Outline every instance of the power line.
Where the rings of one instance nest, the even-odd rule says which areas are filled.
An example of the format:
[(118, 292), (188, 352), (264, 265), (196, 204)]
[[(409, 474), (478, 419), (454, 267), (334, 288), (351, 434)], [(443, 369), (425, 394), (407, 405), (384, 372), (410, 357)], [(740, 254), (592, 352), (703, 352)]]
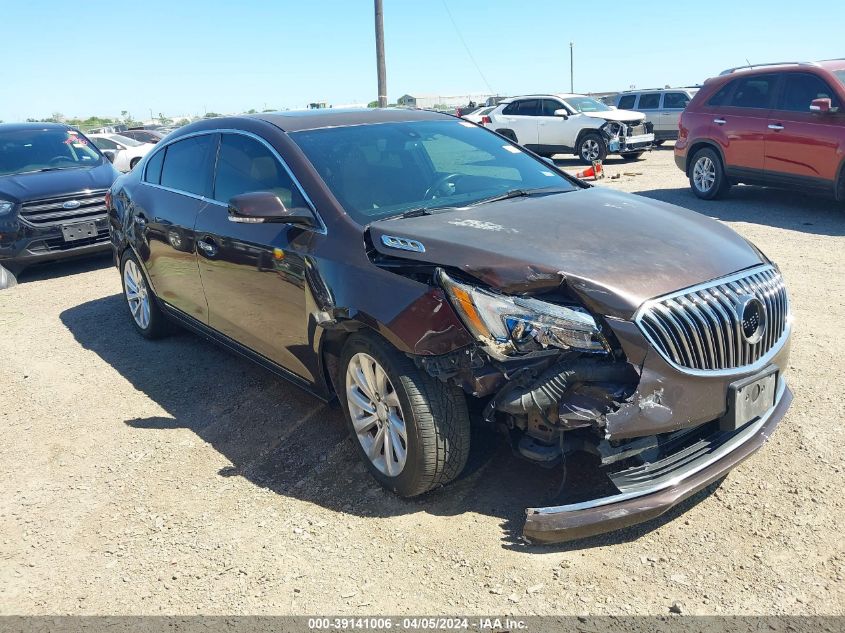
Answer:
[(471, 52), (458, 27), (446, 3), (446, 0), (442, 0), (443, 5), (451, 22), (457, 34), (469, 57), (479, 74), (482, 80), (491, 94), (494, 94), (495, 92), (490, 85)]

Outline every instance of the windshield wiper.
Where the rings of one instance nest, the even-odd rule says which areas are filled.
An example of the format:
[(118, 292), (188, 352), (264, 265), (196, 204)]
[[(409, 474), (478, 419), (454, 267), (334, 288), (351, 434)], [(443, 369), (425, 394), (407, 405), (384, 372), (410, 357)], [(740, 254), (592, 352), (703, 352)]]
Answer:
[(550, 195), (558, 193), (565, 193), (573, 190), (570, 189), (564, 189), (551, 187), (549, 188), (542, 188), (526, 190), (522, 189), (515, 189), (509, 190), (505, 193), (480, 200), (469, 206), (475, 206), (483, 204), (495, 202), (518, 197), (529, 197), (543, 195)]
[(420, 207), (405, 211), (400, 215), (393, 217), (406, 218), (410, 218), (423, 216), (428, 215), (432, 215), (432, 211), (427, 207)]

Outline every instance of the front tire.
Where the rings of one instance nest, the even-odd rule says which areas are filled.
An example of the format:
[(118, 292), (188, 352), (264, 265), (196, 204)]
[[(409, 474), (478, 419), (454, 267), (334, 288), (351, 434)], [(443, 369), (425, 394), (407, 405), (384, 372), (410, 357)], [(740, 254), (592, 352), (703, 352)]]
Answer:
[(724, 196), (731, 186), (725, 175), (723, 166), (720, 157), (712, 148), (702, 148), (695, 153), (690, 164), (689, 173), (690, 186), (697, 197), (707, 200), (712, 200)]
[(168, 333), (168, 324), (138, 260), (131, 250), (127, 250), (124, 254), (121, 261), (121, 272), (124, 297), (136, 330), (145, 338), (154, 339), (160, 338)]
[(340, 366), (339, 394), (349, 429), (358, 453), (375, 479), (384, 487), (404, 497), (413, 497), (450, 482), (458, 476), (466, 464), (470, 441), (470, 425), (465, 396), (457, 387), (442, 383), (421, 370), (407, 357), (396, 350), (385, 341), (373, 335), (354, 334), (345, 345)]
[(606, 159), (607, 153), (607, 146), (603, 138), (597, 133), (587, 133), (582, 137), (577, 146), (576, 151), (579, 158), (583, 164), (591, 165), (593, 161)]

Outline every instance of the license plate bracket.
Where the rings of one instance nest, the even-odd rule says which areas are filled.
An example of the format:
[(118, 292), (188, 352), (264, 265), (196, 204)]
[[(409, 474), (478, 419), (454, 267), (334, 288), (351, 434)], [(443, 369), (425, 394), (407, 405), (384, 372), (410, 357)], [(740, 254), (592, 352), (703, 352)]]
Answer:
[(61, 226), (62, 234), (65, 242), (69, 242), (76, 241), (97, 236), (97, 229), (95, 221), (88, 221), (86, 222), (79, 222), (71, 224), (65, 224)]
[(779, 371), (777, 367), (772, 366), (757, 374), (733, 383), (728, 387), (727, 412), (720, 420), (720, 431), (735, 431), (763, 414), (774, 406)]

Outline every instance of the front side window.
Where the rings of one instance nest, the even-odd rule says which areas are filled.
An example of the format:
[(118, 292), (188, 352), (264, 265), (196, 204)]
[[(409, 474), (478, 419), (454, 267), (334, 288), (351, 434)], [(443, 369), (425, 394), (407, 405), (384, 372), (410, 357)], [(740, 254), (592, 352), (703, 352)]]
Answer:
[(546, 164), (483, 128), (465, 122), (449, 120), (435, 120), (328, 128), (290, 133), (290, 137), (298, 144), (340, 203), (353, 219), (363, 225), (378, 219), (400, 215), (408, 210), (465, 207), (512, 190), (573, 191), (577, 186)]
[(768, 75), (758, 75), (739, 79), (735, 90), (728, 105), (733, 107), (742, 108), (764, 109), (770, 107), (771, 103), (771, 99), (777, 79), (777, 74), (770, 74)]
[(222, 134), (215, 183), (214, 199), (227, 204), (233, 197), (245, 193), (264, 191), (274, 192), (288, 208), (307, 206), (301, 194), (286, 171), (268, 148), (255, 139), (240, 134)]
[(686, 107), (690, 100), (689, 96), (685, 93), (677, 92), (668, 92), (664, 94), (664, 109), (683, 109)]
[(655, 110), (659, 108), (660, 98), (660, 93), (646, 93), (640, 95), (638, 107), (638, 110)]
[(619, 98), (617, 107), (620, 109), (631, 109), (634, 107), (636, 99), (636, 95), (625, 95)]
[(784, 79), (783, 88), (778, 109), (787, 111), (808, 112), (810, 104), (814, 99), (829, 98), (833, 107), (839, 107), (837, 96), (827, 83), (816, 75), (808, 73), (784, 73)]
[(0, 131), (0, 176), (31, 172), (90, 167), (102, 164), (103, 158), (84, 136), (75, 131), (58, 128), (36, 129), (28, 128), (18, 130)]
[(555, 116), (555, 112), (558, 110), (565, 109), (562, 103), (558, 101), (549, 99), (544, 99), (546, 100), (542, 100), (542, 116)]
[(207, 197), (211, 195), (212, 172), (217, 146), (217, 134), (204, 134), (174, 142), (167, 146), (161, 173), (160, 184), (176, 190)]

